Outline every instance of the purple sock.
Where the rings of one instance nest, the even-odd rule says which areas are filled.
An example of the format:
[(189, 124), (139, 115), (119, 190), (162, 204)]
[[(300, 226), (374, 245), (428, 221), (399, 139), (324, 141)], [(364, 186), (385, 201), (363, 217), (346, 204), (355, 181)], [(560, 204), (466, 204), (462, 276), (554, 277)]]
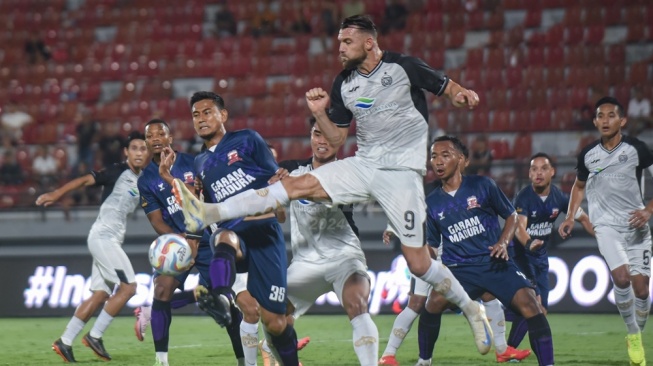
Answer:
[(426, 360), (431, 359), (433, 355), (435, 344), (438, 338), (441, 324), (442, 313), (437, 314), (431, 313), (423, 309), (420, 315), (418, 326), (418, 334), (419, 356), (421, 359)]
[(276, 349), (282, 361), (282, 364), (286, 366), (298, 366), (297, 343), (297, 335), (292, 325), (288, 324), (287, 325), (283, 332), (279, 335), (275, 335), (271, 334), (272, 342)]
[(539, 314), (526, 320), (528, 324), (530, 343), (532, 349), (537, 357), (539, 365), (543, 366), (548, 365), (554, 365), (554, 354), (552, 336), (550, 327), (546, 318), (543, 314)]
[(524, 338), (528, 330), (528, 323), (524, 317), (515, 314), (512, 320), (512, 324), (509, 335), (507, 343), (510, 347), (517, 348)]
[(171, 323), (171, 303), (154, 299), (152, 304), (151, 323), (151, 328), (156, 352), (168, 352), (169, 334), (169, 330)]
[(209, 272), (211, 283), (211, 288), (219, 293), (228, 294), (231, 292), (231, 288), (235, 281), (236, 272), (235, 263), (236, 250), (231, 246), (220, 242), (215, 248), (214, 255), (209, 268)]
[(184, 291), (173, 294), (171, 302), (171, 309), (178, 309), (185, 306), (196, 302), (194, 294), (192, 291)]
[(509, 307), (505, 307), (504, 310), (505, 321), (514, 322), (516, 318), (517, 317), (521, 317), (521, 316), (512, 311)]

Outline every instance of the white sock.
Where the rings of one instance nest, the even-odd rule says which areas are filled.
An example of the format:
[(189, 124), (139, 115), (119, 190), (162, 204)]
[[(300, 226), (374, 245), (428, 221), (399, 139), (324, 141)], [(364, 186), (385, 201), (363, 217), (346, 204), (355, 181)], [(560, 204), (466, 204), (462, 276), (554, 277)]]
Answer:
[(635, 298), (635, 302), (636, 320), (639, 327), (642, 332), (644, 331), (645, 325), (650, 312), (651, 304), (648, 298), (644, 299)]
[(394, 321), (391, 333), (389, 337), (388, 343), (383, 353), (383, 356), (388, 355), (395, 355), (398, 349), (401, 345), (405, 337), (410, 330), (418, 315), (419, 314), (406, 306)]
[(505, 323), (505, 315), (501, 303), (497, 298), (488, 302), (484, 302), (487, 317), (494, 336), (494, 341), (495, 351), (499, 354), (503, 354), (507, 349), (507, 345), (505, 337), (506, 326)]
[(206, 222), (216, 222), (264, 213), (270, 212), (289, 203), (289, 198), (287, 193), (281, 182), (277, 182), (267, 187), (256, 190), (251, 189), (233, 196), (218, 204), (214, 204), (204, 203), (205, 210)]
[(168, 364), (168, 352), (156, 352), (156, 360), (160, 361), (163, 364)]
[(73, 316), (70, 320), (66, 327), (64, 332), (61, 337), (62, 342), (66, 345), (71, 346), (74, 340), (81, 332), (85, 326), (85, 322), (75, 316)]
[(258, 347), (258, 323), (247, 323), (246, 321), (242, 320), (240, 324), (240, 331), (241, 341), (243, 349), (245, 360), (245, 365), (256, 365), (258, 352), (257, 345)]
[(439, 261), (431, 260), (431, 265), (425, 274), (419, 278), (432, 285), (434, 290), (440, 293), (449, 301), (464, 310), (465, 305), (466, 305), (472, 301), (464, 290), (462, 286), (459, 282), (453, 275), (450, 270)]
[(635, 297), (631, 284), (628, 287), (623, 289), (616, 286), (614, 288), (615, 302), (628, 330), (628, 334), (636, 334), (640, 332), (640, 329), (635, 318)]
[(265, 352), (270, 353), (272, 352), (268, 344), (268, 343), (267, 339), (264, 339), (262, 344), (262, 348)]
[(353, 328), (353, 341), (355, 353), (356, 353), (361, 366), (376, 366), (379, 347), (379, 335), (378, 330), (375, 324), (372, 320), (369, 313), (364, 313), (353, 318), (350, 322)]
[(101, 338), (106, 330), (110, 325), (114, 317), (110, 315), (103, 309), (98, 317), (95, 322), (90, 332), (91, 337), (97, 338)]

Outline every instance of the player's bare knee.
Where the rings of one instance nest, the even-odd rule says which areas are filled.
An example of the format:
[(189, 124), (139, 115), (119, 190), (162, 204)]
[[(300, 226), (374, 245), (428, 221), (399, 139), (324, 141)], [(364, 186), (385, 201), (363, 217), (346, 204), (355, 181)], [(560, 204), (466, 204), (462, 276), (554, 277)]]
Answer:
[(425, 308), (429, 313), (436, 314), (443, 313), (446, 309), (450, 307), (450, 303), (441, 295), (433, 296), (433, 293), (425, 304)]
[(260, 318), (259, 311), (259, 307), (257, 301), (247, 292), (240, 292), (236, 297), (236, 302), (239, 308), (243, 314), (243, 319), (247, 322), (251, 324), (258, 323)]
[(367, 298), (363, 298), (362, 296), (353, 296), (343, 300), (343, 305), (346, 312), (350, 319), (352, 319), (360, 315), (368, 312), (367, 303)]
[(634, 294), (636, 298), (641, 299), (648, 299), (649, 297), (649, 290), (648, 286), (644, 287), (645, 286), (633, 286)]
[(158, 276), (154, 282), (154, 292), (153, 297), (158, 300), (165, 301), (170, 301), (175, 290), (176, 281), (174, 277), (164, 276)]
[(270, 315), (273, 313), (268, 313), (269, 316), (264, 317), (262, 320), (264, 325), (269, 333), (273, 335), (280, 335), (285, 329), (287, 324), (285, 315), (278, 314)]
[(421, 312), (425, 305), (427, 300), (427, 296), (416, 295), (414, 294), (409, 297), (408, 305), (406, 306), (417, 313)]
[(121, 283), (117, 292), (129, 298), (133, 297), (136, 293), (137, 285), (136, 283)]
[(242, 257), (242, 253), (240, 250), (240, 244), (238, 236), (236, 233), (230, 230), (222, 230), (215, 233), (211, 236), (211, 247), (213, 252), (215, 253), (216, 249), (221, 246), (224, 245), (232, 247), (236, 252), (236, 258), (239, 259)]
[(413, 247), (408, 247), (402, 244), (402, 251), (405, 257), (408, 266), (411, 273), (416, 276), (420, 277), (426, 274), (432, 263), (427, 250), (426, 247), (417, 248)]

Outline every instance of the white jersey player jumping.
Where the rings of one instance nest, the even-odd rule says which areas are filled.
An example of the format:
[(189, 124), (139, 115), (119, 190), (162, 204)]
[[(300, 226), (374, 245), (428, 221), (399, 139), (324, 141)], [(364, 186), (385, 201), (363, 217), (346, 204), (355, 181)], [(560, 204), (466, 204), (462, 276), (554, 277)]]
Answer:
[[(104, 360), (112, 360), (103, 345), (102, 336), (114, 318), (136, 291), (135, 273), (130, 261), (122, 247), (126, 229), (127, 215), (135, 210), (141, 201), (136, 183), (143, 167), (148, 163), (148, 154), (143, 135), (137, 132), (130, 134), (124, 151), (127, 156), (126, 161), (72, 180), (56, 190), (39, 196), (36, 201), (37, 205), (49, 206), (70, 191), (88, 186), (104, 186), (103, 201), (97, 218), (90, 230), (87, 241), (89, 250), (93, 258), (93, 263), (90, 289), (93, 294), (79, 305), (61, 337), (53, 343), (52, 349), (67, 362), (76, 362), (72, 350), (72, 343), (99, 307), (104, 306), (93, 327), (83, 338), (82, 343), (92, 349), (98, 357)], [(119, 285), (114, 294), (114, 285)]]
[(430, 258), (425, 242), (423, 226), (426, 216), (423, 176), (426, 172), (428, 128), (428, 109), (423, 89), (439, 96), (446, 96), (454, 106), (472, 108), (478, 105), (479, 99), (475, 92), (461, 86), (441, 72), (434, 70), (419, 59), (380, 49), (375, 25), (369, 16), (356, 15), (346, 18), (342, 23), (338, 37), (340, 59), (345, 69), (335, 78), (330, 94), (321, 88), (310, 89), (306, 94), (307, 104), (317, 121), (317, 125), (327, 141), (335, 148), (341, 147), (346, 140), (351, 121), (355, 118), (358, 150), (355, 156), (333, 162), (296, 177), (289, 177), (262, 189), (245, 191), (217, 204), (205, 204), (196, 199), (179, 179), (175, 183), (176, 196), (183, 208), (187, 230), (199, 229), (215, 222), (271, 211), (280, 206), (288, 205), (291, 200), (310, 199), (316, 201), (329, 201), (335, 205), (348, 204), (374, 199), (382, 206), (393, 230), (401, 239), (403, 253), (411, 272), (433, 286), (450, 301), (462, 309), (473, 331), (479, 353), (486, 354), (492, 347), (492, 334), (483, 306), (471, 300), (449, 269)]

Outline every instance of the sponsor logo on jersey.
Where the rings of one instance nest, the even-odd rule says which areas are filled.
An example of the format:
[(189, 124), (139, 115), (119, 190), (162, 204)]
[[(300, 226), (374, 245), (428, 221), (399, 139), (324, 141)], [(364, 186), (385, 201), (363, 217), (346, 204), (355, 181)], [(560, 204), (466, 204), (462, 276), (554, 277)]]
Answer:
[(185, 172), (184, 175), (184, 183), (189, 184), (195, 183), (194, 182), (194, 176), (192, 172)]
[(438, 214), (439, 220), (441, 220), (445, 219), (444, 212), (439, 212)]
[(355, 90), (359, 89), (359, 86), (355, 86), (353, 87), (349, 90), (347, 91), (351, 93), (357, 91)]
[(367, 109), (371, 108), (374, 104), (375, 102), (375, 98), (360, 97), (356, 99), (355, 107), (361, 108), (363, 109)]
[(384, 75), (381, 79), (381, 82), (382, 86), (386, 87), (391, 85), (393, 81), (392, 77), (388, 75), (386, 74), (388, 73), (384, 73)]
[(232, 164), (242, 160), (243, 159), (239, 157), (238, 152), (237, 150), (232, 150), (227, 154), (228, 162), (228, 166), (232, 165)]
[(475, 196), (471, 196), (467, 198), (467, 202), (468, 206), (467, 205), (467, 210), (480, 207), (480, 206), (477, 201), (477, 197)]
[(139, 196), (139, 192), (137, 188), (132, 188), (128, 191), (131, 196), (135, 197)]
[(451, 235), (447, 237), (452, 243), (456, 243), (466, 239), (480, 234), (486, 232), (484, 225), (480, 221), (477, 215), (473, 217), (458, 222), (446, 228)]
[(159, 183), (158, 185), (159, 191), (163, 191), (165, 189), (164, 184), (165, 183)]
[(596, 163), (600, 161), (600, 159), (595, 159), (591, 161), (590, 164), (592, 164)]

